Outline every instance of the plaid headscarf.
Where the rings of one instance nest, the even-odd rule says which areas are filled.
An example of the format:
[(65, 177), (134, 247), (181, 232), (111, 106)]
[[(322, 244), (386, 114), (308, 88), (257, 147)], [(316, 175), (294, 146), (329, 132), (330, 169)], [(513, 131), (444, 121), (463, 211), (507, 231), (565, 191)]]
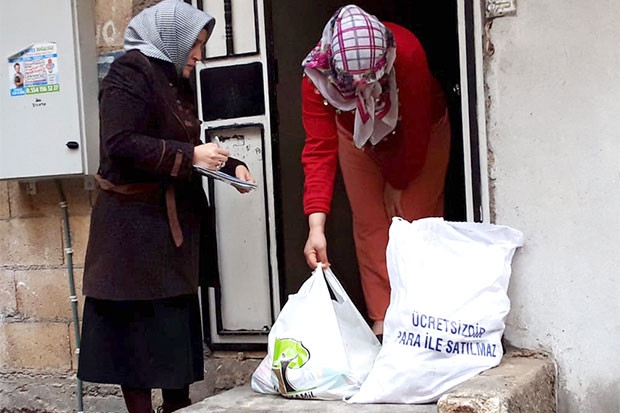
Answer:
[(394, 66), (396, 55), (396, 46), (392, 32), (376, 18), (355, 5), (349, 5), (339, 9), (325, 26), (322, 37), (318, 44), (308, 55), (302, 64), (307, 74), (325, 99), (336, 108), (347, 111), (356, 109), (353, 137), (355, 145), (360, 148), (368, 142), (375, 145), (395, 128), (398, 120), (398, 98)]
[(136, 49), (140, 50), (144, 55), (173, 63), (180, 74), (186, 64), (190, 52), (201, 30), (207, 29), (207, 39), (212, 31), (215, 24), (214, 17), (180, 0), (165, 0), (142, 11), (131, 20), (125, 32), (124, 41), (124, 47), (125, 51)]

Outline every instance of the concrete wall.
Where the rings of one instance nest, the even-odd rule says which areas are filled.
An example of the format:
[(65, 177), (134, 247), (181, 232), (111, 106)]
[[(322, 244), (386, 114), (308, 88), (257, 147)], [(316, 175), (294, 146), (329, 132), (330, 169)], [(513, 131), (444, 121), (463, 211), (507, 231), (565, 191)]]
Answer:
[(102, 52), (114, 51), (122, 48), (124, 31), (130, 19), (134, 15), (133, 8), (138, 6), (133, 3), (145, 3), (145, 1), (117, 0), (95, 0), (96, 37), (98, 50)]
[[(0, 182), (0, 274), (0, 365), (2, 369), (71, 369), (74, 365), (70, 344), (72, 338), (71, 311), (66, 264), (64, 256), (64, 238), (58, 196), (54, 182), (48, 181), (37, 184), (37, 195), (29, 195), (24, 186), (13, 181), (9, 182)], [(85, 245), (87, 240), (90, 209), (90, 193), (83, 190), (82, 180), (64, 181), (71, 210), (70, 226), (72, 232), (77, 285), (80, 290)]]
[(506, 336), (515, 346), (543, 349), (552, 353), (559, 366), (559, 412), (620, 412), (620, 253), (620, 57), (618, 46), (620, 42), (620, 1), (588, 2), (576, 0), (519, 0), (517, 17), (505, 17), (495, 21), (489, 34), (496, 51), (488, 60), (486, 75), (489, 107), (488, 124), (491, 166), (492, 202), (496, 222), (520, 229), (526, 234), (526, 244), (515, 257), (510, 292), (513, 308), (508, 322)]

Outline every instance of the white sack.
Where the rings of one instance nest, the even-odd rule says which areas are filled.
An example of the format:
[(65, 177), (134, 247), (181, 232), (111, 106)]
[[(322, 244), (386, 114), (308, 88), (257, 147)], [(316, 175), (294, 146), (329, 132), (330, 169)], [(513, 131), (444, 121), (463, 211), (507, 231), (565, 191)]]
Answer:
[(501, 340), (510, 306), (507, 291), (514, 252), (523, 242), (523, 233), (508, 227), (488, 224), (446, 222), (440, 218), (428, 218), (410, 222), (396, 217), (391, 223), (387, 253), (387, 263), (391, 289), (391, 301), (385, 317), (383, 345), (372, 370), (358, 393), (349, 400), (354, 403), (426, 403), (436, 401), (441, 395), (462, 382), (500, 363), (503, 353)]

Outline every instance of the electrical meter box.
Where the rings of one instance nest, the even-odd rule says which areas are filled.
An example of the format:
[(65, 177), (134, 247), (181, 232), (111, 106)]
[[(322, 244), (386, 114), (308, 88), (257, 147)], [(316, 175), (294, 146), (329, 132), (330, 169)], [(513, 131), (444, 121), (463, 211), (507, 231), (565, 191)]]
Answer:
[(0, 179), (22, 178), (31, 179), (95, 173), (98, 166), (99, 149), (98, 128), (98, 91), (97, 56), (95, 34), (94, 0), (0, 0)]

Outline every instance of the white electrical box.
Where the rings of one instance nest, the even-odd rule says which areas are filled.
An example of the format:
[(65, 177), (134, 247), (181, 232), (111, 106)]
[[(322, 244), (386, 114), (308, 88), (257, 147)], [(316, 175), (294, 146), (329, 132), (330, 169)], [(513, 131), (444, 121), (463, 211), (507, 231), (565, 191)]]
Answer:
[(0, 0), (0, 179), (23, 178), (37, 178), (95, 173), (98, 166), (99, 151), (97, 54), (95, 36), (94, 0)]

